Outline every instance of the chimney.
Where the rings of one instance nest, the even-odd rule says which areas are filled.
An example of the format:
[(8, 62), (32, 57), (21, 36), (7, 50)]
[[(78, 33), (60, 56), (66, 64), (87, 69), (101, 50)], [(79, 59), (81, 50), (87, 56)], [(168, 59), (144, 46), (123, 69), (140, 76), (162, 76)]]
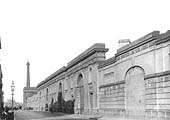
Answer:
[(27, 63), (27, 80), (26, 87), (29, 88), (30, 88), (30, 69), (29, 68), (30, 64), (28, 60)]
[(130, 42), (130, 39), (129, 39), (123, 39), (119, 40), (118, 44), (119, 42), (119, 48), (120, 48), (132, 42)]

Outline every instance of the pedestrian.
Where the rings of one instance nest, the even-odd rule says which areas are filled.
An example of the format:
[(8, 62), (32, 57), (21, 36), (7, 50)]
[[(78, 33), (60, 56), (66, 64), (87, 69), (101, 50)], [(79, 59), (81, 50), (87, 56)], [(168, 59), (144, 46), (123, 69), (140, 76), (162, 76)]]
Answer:
[(2, 120), (6, 120), (7, 118), (7, 114), (4, 110), (2, 113), (2, 117), (1, 115)]

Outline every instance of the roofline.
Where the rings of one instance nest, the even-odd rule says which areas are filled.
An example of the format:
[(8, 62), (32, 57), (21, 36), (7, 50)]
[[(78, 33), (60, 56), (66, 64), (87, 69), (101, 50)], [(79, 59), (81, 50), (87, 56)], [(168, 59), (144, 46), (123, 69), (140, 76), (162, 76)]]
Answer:
[(46, 83), (50, 80), (66, 71), (75, 65), (82, 61), (86, 58), (92, 55), (97, 52), (106, 52), (110, 49), (105, 48), (105, 44), (103, 43), (97, 43), (93, 45), (82, 53), (68, 63), (67, 66), (64, 66), (49, 76), (44, 80), (40, 82), (37, 86), (38, 87), (39, 87), (45, 83)]

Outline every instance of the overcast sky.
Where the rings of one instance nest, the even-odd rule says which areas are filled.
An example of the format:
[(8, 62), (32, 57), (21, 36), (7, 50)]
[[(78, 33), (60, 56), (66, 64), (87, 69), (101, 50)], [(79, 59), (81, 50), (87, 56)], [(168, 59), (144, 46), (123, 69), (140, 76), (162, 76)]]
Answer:
[(129, 39), (133, 41), (155, 30), (165, 32), (170, 29), (170, 9), (168, 0), (95, 0), (25, 0), (0, 0), (0, 33), (2, 45), (2, 49), (0, 51), (0, 56), (3, 73), (3, 87), (5, 100), (11, 98), (11, 89), (10, 87), (13, 80), (16, 87), (14, 97), (16, 101), (23, 102), (23, 89), (26, 84), (26, 66), (27, 58), (30, 62), (31, 86), (35, 86), (41, 81), (60, 68), (66, 65), (70, 61), (95, 43), (105, 43), (109, 51), (106, 55), (107, 58), (114, 56), (118, 47), (118, 39)]

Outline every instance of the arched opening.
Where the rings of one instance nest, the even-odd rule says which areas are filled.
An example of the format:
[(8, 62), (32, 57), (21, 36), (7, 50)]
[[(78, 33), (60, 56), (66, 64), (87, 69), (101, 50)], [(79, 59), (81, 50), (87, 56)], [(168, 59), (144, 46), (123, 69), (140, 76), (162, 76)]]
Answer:
[(93, 92), (90, 92), (90, 108), (93, 109)]
[(48, 104), (46, 103), (45, 107), (45, 111), (48, 111)]
[(46, 111), (50, 110), (48, 108), (48, 87), (46, 90), (46, 102), (45, 111)]
[(91, 83), (92, 81), (92, 68), (90, 66), (89, 72), (89, 76), (88, 83)]
[(62, 94), (62, 83), (60, 81), (59, 86), (58, 99), (57, 97), (58, 101), (57, 99), (58, 103), (58, 108), (57, 108), (59, 112), (62, 112), (63, 101), (62, 103), (63, 100), (62, 97), (63, 99)]
[(50, 112), (54, 112), (54, 101), (52, 97), (51, 101)]
[(60, 81), (59, 86), (59, 92), (62, 92), (62, 83)]
[(39, 109), (41, 112), (41, 93), (40, 91), (39, 98)]
[(137, 66), (133, 66), (135, 67), (131, 67), (127, 72), (125, 78), (126, 84), (125, 88), (126, 94), (126, 114), (129, 115), (144, 115), (145, 107), (145, 94), (144, 79), (144, 75), (145, 75), (144, 71), (141, 67)]
[(77, 82), (77, 90), (78, 88), (77, 93), (77, 99), (78, 107), (78, 111), (81, 115), (84, 111), (84, 89), (83, 80), (83, 76), (81, 73), (78, 77)]
[(48, 103), (48, 87), (46, 90), (46, 100)]

